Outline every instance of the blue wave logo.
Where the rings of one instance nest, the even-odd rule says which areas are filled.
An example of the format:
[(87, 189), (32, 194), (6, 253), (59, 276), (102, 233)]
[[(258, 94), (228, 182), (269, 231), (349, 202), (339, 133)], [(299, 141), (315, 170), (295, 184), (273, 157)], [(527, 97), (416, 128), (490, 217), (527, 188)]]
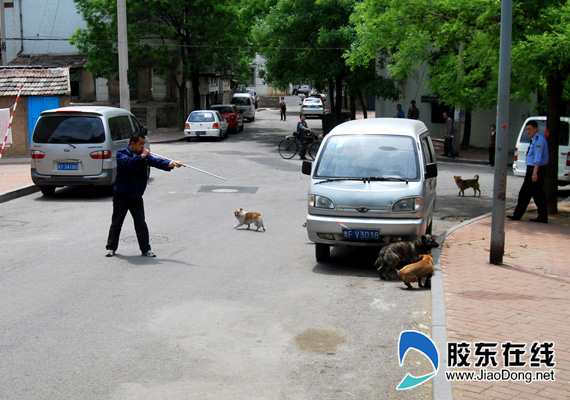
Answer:
[(424, 354), (430, 361), (433, 367), (434, 372), (428, 374), (420, 377), (411, 376), (408, 372), (398, 386), (396, 390), (406, 390), (418, 386), (436, 375), (439, 367), (439, 354), (435, 345), (431, 339), (422, 333), (415, 331), (403, 331), (400, 335), (398, 346), (399, 363), (401, 367), (405, 356), (410, 349), (414, 349)]

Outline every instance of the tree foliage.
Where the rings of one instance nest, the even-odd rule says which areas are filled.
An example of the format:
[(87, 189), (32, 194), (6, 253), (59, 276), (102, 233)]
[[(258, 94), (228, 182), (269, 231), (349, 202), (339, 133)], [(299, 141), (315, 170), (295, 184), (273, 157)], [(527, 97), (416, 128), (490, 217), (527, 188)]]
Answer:
[[(253, 57), (253, 52), (249, 44), (249, 16), (240, 5), (240, 1), (220, 0), (127, 0), (127, 12), (129, 57), (132, 62), (143, 62), (147, 65), (159, 68), (163, 75), (169, 75), (178, 86), (181, 103), (181, 121), (187, 113), (185, 89), (188, 79), (192, 82), (194, 104), (199, 104), (199, 77), (201, 72), (208, 68), (244, 76)], [(72, 36), (72, 43), (88, 56), (86, 66), (96, 75), (108, 77), (118, 72), (117, 49), (117, 35), (116, 0), (74, 0), (87, 25), (86, 29), (80, 29)]]

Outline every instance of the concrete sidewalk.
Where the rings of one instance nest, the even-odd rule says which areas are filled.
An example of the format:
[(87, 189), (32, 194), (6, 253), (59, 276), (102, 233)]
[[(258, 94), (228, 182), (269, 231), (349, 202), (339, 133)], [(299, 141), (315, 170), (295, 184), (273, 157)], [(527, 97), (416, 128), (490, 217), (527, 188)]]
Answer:
[[(570, 399), (570, 268), (568, 253), (570, 246), (570, 203), (560, 203), (560, 215), (550, 217), (548, 224), (529, 223), (527, 219), (536, 215), (531, 208), (521, 221), (505, 221), (505, 254), (502, 266), (489, 265), (491, 217), (487, 216), (458, 225), (441, 236), (442, 248), (434, 252), (438, 266), (432, 282), (432, 337), (439, 347), (441, 360), (440, 369), (433, 382), (434, 399)], [(514, 371), (554, 370), (555, 381), (526, 383), (519, 381), (505, 382), (483, 381), (447, 381), (444, 374), (447, 357), (445, 353), (447, 341), (471, 346), (471, 368), (451, 368), (452, 371), (480, 371), (474, 365), (477, 360), (474, 347), (477, 342), (497, 344), (497, 369), (505, 369), (501, 345), (508, 342), (526, 345), (525, 353), (519, 358), (523, 361), (530, 361), (532, 342), (553, 342), (556, 366), (552, 368), (544, 366), (540, 368), (522, 367), (509, 368)], [(30, 164), (27, 158), (16, 159), (4, 158), (0, 160), (0, 203), (37, 191), (30, 178)], [(470, 149), (454, 159), (443, 157), (437, 159), (449, 162), (464, 162), (488, 165), (488, 149)], [(182, 131), (177, 129), (160, 129), (150, 133), (151, 143), (171, 142), (183, 139)], [(434, 144), (438, 157), (442, 152), (442, 141), (435, 139)]]

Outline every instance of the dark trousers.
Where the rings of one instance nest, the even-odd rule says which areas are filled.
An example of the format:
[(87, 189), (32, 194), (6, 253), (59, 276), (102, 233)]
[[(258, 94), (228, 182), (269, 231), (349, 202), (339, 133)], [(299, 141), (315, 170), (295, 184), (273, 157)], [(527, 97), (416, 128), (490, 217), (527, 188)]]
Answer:
[(455, 153), (453, 147), (453, 138), (451, 137), (446, 137), (444, 140), (444, 154), (445, 156), (454, 157), (455, 155)]
[(532, 197), (538, 210), (538, 219), (546, 221), (548, 220), (547, 206), (545, 193), (544, 190), (544, 183), (546, 172), (546, 167), (542, 166), (538, 169), (537, 178), (537, 182), (532, 182), (532, 177), (534, 166), (527, 166), (527, 167), (523, 183), (519, 192), (518, 199), (514, 214), (517, 218), (521, 218), (525, 212)]
[(305, 157), (308, 144), (308, 139), (299, 135), (296, 135), (297, 138), (300, 145), (300, 149), (299, 152), (300, 158), (304, 158)]
[(124, 220), (128, 211), (132, 215), (137, 238), (141, 252), (145, 253), (151, 250), (148, 227), (145, 221), (144, 206), (142, 197), (138, 198), (131, 198), (114, 192), (113, 199), (113, 209), (112, 220), (107, 242), (106, 249), (116, 251), (118, 247), (120, 234)]
[(286, 110), (282, 109), (281, 110), (281, 120), (284, 120), (285, 122), (286, 118)]
[(491, 145), (493, 146), (489, 146), (489, 162), (491, 166), (494, 166), (495, 158), (495, 145)]

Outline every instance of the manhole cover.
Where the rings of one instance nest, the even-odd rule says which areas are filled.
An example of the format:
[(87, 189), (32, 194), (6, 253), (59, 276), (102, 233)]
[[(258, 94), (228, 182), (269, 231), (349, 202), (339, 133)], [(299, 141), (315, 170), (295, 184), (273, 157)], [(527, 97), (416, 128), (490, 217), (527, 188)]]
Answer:
[[(168, 238), (163, 236), (150, 236), (150, 243), (163, 243), (168, 241)], [(138, 243), (136, 236), (129, 236), (125, 238), (124, 237), (123, 241), (130, 244), (134, 243)]]
[(258, 187), (233, 186), (232, 186), (219, 186), (205, 185), (201, 186), (198, 192), (205, 193), (203, 192), (216, 193), (247, 193), (252, 194), (257, 193)]

